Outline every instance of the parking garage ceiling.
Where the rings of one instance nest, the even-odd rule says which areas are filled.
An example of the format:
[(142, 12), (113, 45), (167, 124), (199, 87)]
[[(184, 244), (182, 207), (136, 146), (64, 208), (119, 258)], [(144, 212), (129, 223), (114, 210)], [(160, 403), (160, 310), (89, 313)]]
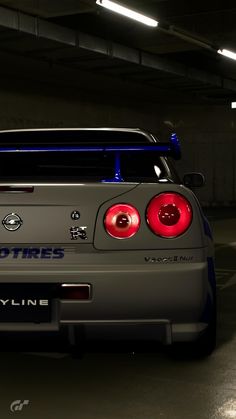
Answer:
[(160, 22), (158, 28), (149, 28), (96, 6), (96, 0), (4, 0), (0, 0), (0, 45), (1, 63), (7, 57), (14, 56), (20, 61), (29, 59), (54, 66), (83, 72), (116, 81), (121, 80), (127, 83), (160, 93), (159, 97), (171, 100), (175, 97), (183, 97), (193, 101), (223, 103), (236, 99), (236, 62), (216, 53), (218, 48), (227, 48), (236, 52), (236, 7), (235, 0), (215, 1), (198, 0), (197, 2), (187, 2), (183, 0), (125, 0), (119, 3), (152, 17)]

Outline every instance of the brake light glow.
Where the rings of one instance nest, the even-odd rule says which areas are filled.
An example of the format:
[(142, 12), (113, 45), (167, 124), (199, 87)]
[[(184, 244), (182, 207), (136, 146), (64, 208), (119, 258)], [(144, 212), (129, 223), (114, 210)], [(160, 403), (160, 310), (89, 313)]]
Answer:
[(106, 230), (109, 235), (115, 238), (120, 239), (124, 239), (129, 238), (135, 235), (139, 229), (140, 225), (140, 216), (136, 208), (131, 205), (127, 204), (115, 204), (107, 210), (104, 220), (104, 225)]
[(148, 205), (146, 212), (146, 219), (149, 226), (152, 231), (157, 235), (168, 238), (172, 238), (177, 237), (185, 232), (189, 227), (191, 223), (192, 219), (192, 209), (190, 204), (186, 198), (180, 194), (176, 193), (172, 193), (166, 192), (158, 195), (153, 198)]

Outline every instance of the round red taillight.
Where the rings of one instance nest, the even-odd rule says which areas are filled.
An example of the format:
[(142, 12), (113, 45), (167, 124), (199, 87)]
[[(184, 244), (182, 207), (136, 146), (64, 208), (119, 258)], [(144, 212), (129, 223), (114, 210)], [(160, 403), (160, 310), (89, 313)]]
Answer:
[(187, 230), (191, 223), (192, 219), (192, 209), (190, 204), (187, 199), (183, 196), (177, 193), (172, 193), (166, 192), (156, 196), (152, 199), (148, 205), (146, 212), (146, 216), (147, 222), (151, 230), (156, 234), (163, 237), (172, 238), (176, 237), (182, 234)]
[(115, 204), (107, 210), (104, 220), (104, 225), (106, 230), (109, 235), (115, 238), (120, 239), (124, 239), (129, 238), (135, 235), (139, 229), (140, 225), (140, 216), (136, 208), (128, 204)]

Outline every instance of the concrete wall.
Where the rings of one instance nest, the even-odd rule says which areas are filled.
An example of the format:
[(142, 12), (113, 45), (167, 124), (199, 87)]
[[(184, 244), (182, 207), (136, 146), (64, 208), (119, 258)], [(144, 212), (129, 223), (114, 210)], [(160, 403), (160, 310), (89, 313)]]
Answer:
[(154, 103), (148, 103), (148, 99), (132, 100), (132, 94), (126, 94), (124, 90), (120, 96), (109, 93), (83, 93), (71, 86), (65, 86), (25, 81), (13, 81), (0, 85), (0, 129), (44, 127), (70, 127), (115, 126), (138, 127), (153, 131), (164, 141), (172, 130), (170, 127), (171, 123), (181, 139), (183, 158), (177, 165), (181, 174), (190, 171), (202, 171), (206, 177), (206, 186), (198, 190), (197, 194), (204, 205), (219, 204), (228, 204), (236, 201), (236, 176), (235, 172), (236, 162), (235, 136), (236, 132), (236, 112), (225, 106), (171, 106)]

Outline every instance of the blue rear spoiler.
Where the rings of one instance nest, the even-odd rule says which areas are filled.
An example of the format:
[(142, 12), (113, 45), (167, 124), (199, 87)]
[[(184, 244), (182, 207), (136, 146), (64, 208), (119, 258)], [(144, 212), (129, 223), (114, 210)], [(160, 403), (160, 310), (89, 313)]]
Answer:
[(176, 134), (172, 133), (170, 139), (168, 143), (157, 142), (159, 143), (152, 143), (145, 145), (118, 145), (86, 146), (74, 146), (70, 145), (66, 146), (65, 145), (61, 146), (39, 146), (35, 145), (25, 146), (0, 146), (0, 153), (29, 153), (46, 152), (44, 153), (53, 152), (101, 152), (105, 153), (110, 152), (115, 154), (115, 174), (114, 178), (106, 181), (113, 182), (119, 182), (123, 181), (121, 174), (120, 161), (120, 154), (123, 153), (150, 152), (155, 153), (160, 156), (169, 156), (178, 161), (181, 157), (180, 144)]
[(156, 143), (152, 143), (145, 145), (115, 145), (111, 146), (107, 145), (99, 146), (63, 146), (36, 146), (32, 145), (28, 146), (0, 146), (0, 153), (7, 153), (11, 152), (15, 153), (26, 152), (32, 153), (30, 152), (127, 152), (156, 152), (160, 155), (165, 156), (170, 156), (177, 160), (181, 157), (179, 141), (175, 133), (171, 135), (169, 143), (164, 143), (160, 142)]

